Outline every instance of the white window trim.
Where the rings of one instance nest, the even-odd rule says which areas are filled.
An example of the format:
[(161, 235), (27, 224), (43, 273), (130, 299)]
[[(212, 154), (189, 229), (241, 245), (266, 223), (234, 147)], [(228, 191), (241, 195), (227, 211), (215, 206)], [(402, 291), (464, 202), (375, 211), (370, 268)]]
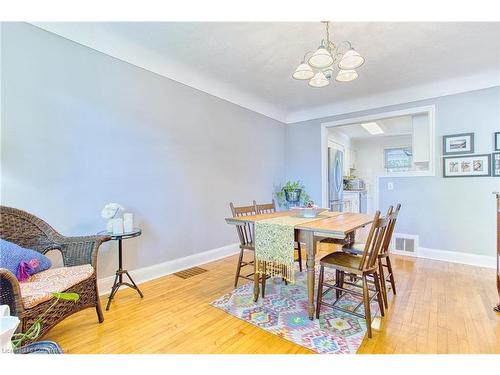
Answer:
[[(410, 107), (402, 110), (381, 112), (371, 115), (346, 118), (346, 119), (321, 123), (321, 175), (322, 207), (328, 207), (328, 189), (327, 185), (328, 177), (328, 167), (327, 163), (328, 157), (328, 128), (364, 122), (374, 121), (389, 117), (398, 117), (408, 115), (413, 115), (421, 113), (427, 113), (429, 117), (429, 135), (430, 153), (429, 158), (430, 162), (428, 171), (418, 171), (398, 172), (387, 174), (377, 176), (377, 182), (379, 177), (427, 177), (436, 175), (436, 161), (435, 157), (436, 153), (435, 130), (435, 105), (428, 105), (430, 106)], [(375, 201), (377, 201), (376, 208), (378, 208), (378, 193)]]

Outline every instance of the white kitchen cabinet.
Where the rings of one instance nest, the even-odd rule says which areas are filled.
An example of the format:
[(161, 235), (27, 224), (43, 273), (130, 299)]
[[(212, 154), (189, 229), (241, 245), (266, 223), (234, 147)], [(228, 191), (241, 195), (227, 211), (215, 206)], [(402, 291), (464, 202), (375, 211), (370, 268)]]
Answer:
[(343, 174), (345, 176), (350, 176), (350, 149), (349, 147), (345, 147), (344, 155)]
[(412, 162), (415, 164), (425, 163), (429, 163), (430, 159), (430, 150), (429, 119), (427, 114), (420, 114), (412, 116)]
[(350, 148), (349, 151), (349, 165), (350, 169), (356, 169), (356, 150), (352, 148)]
[(360, 211), (360, 201), (359, 192), (353, 191), (348, 191), (344, 190), (343, 196), (344, 204), (345, 211), (348, 212), (359, 213)]

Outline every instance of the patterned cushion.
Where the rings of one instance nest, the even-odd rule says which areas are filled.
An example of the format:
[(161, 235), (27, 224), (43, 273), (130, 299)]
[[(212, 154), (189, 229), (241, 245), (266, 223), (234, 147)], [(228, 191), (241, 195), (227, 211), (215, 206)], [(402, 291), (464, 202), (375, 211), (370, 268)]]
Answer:
[(36, 266), (29, 270), (31, 274), (43, 271), (47, 269), (51, 266), (51, 261), (45, 255), (33, 250), (24, 248), (14, 243), (1, 239), (0, 240), (0, 268), (5, 268), (12, 272), (20, 280), (24, 280), (20, 273), (20, 264), (24, 262), (28, 263), (32, 261), (36, 261)]
[(21, 294), (23, 302), (25, 308), (31, 308), (52, 298), (51, 292), (62, 292), (88, 278), (92, 276), (94, 269), (90, 264), (78, 266), (55, 268), (43, 271), (32, 276), (24, 282), (20, 283)]

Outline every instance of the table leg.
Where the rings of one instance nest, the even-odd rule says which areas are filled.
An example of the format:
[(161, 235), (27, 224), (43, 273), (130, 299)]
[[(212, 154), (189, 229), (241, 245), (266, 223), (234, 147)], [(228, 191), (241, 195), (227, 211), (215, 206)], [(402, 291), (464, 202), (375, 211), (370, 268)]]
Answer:
[[(259, 275), (257, 271), (257, 262), (255, 258), (255, 253), (254, 256), (254, 301), (257, 302), (259, 295), (260, 290), (259, 289)], [(255, 238), (255, 227), (256, 226), (252, 225), (252, 238), (256, 239)], [(266, 277), (264, 274), (262, 277)]]
[[(142, 293), (130, 275), (127, 270), (123, 270), (122, 245), (122, 241), (120, 238), (118, 241), (118, 264), (119, 266), (116, 272), (114, 282), (107, 302), (106, 311), (108, 311), (110, 307), (111, 302), (118, 290), (122, 285), (127, 286), (137, 291), (141, 298), (144, 298)], [(123, 280), (123, 274), (127, 275), (131, 283), (125, 282)]]
[(118, 268), (119, 276), (119, 282), (121, 283), (123, 282), (122, 269), (122, 239), (119, 239), (118, 242), (118, 246), (119, 264), (119, 270)]
[(306, 263), (307, 271), (307, 277), (308, 299), (308, 315), (310, 320), (314, 320), (314, 314), (315, 310), (314, 301), (315, 277), (315, 261), (316, 245), (314, 239), (314, 233), (311, 231), (304, 231), (303, 238), (306, 245), (307, 257)]
[(343, 246), (349, 247), (353, 246), (355, 242), (355, 231), (351, 231), (353, 232), (348, 233), (345, 240), (346, 244), (346, 245)]

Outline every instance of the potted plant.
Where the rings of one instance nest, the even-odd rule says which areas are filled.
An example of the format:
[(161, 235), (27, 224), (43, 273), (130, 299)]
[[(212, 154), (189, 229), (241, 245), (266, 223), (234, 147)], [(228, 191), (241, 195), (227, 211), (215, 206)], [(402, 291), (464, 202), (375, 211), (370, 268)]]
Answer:
[(35, 340), (39, 337), (41, 330), (41, 326), (44, 318), (51, 309), (55, 307), (60, 300), (71, 301), (75, 302), (79, 300), (80, 296), (76, 293), (67, 292), (65, 293), (53, 292), (52, 295), (55, 299), (52, 304), (48, 307), (46, 311), (39, 315), (37, 319), (33, 323), (25, 332), (21, 333), (17, 333), (13, 334), (11, 340), (11, 344), (13, 349), (17, 349), (21, 347), (26, 341), (31, 341)]
[(287, 181), (284, 185), (280, 186), (278, 190), (275, 194), (279, 205), (281, 207), (287, 208), (299, 206), (305, 206), (312, 205), (313, 203), (309, 196), (305, 191), (305, 186), (299, 181)]

